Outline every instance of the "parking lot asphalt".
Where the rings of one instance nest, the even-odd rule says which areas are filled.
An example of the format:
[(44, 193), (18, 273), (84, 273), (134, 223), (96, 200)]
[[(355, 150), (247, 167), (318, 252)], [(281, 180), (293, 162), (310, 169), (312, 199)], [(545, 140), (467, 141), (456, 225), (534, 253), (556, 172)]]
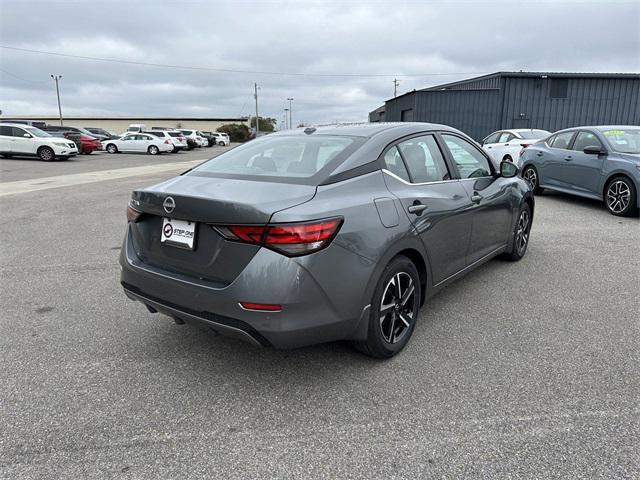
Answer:
[[(521, 262), (491, 261), (439, 293), (423, 307), (413, 338), (403, 353), (385, 362), (363, 357), (344, 343), (336, 343), (289, 351), (261, 349), (147, 312), (143, 305), (127, 300), (120, 289), (117, 259), (125, 226), (125, 206), (131, 190), (171, 176), (166, 172), (2, 196), (0, 331), (0, 478), (183, 478), (638, 478), (640, 467), (640, 300), (639, 220), (613, 217), (597, 202), (551, 193), (538, 197), (529, 252)], [(95, 167), (116, 168), (152, 164), (156, 157), (110, 158), (101, 156), (67, 164), (2, 161), (3, 182), (82, 172)]]

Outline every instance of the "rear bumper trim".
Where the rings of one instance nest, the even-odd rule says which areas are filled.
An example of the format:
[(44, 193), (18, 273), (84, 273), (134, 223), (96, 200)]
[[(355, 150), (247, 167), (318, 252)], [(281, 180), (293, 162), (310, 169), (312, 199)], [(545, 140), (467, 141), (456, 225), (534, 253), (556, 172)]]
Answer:
[(165, 314), (182, 319), (204, 324), (224, 335), (240, 339), (258, 346), (273, 346), (270, 342), (254, 328), (250, 325), (240, 320), (222, 316), (205, 311), (197, 312), (181, 306), (170, 303), (146, 294), (136, 287), (121, 281), (121, 283), (126, 295), (133, 300), (139, 301), (147, 306)]

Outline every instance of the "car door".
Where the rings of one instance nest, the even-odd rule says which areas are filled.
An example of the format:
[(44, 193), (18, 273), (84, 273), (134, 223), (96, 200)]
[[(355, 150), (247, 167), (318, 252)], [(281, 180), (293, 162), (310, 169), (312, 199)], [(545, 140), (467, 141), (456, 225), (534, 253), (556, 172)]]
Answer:
[(17, 154), (23, 154), (32, 155), (36, 153), (35, 143), (32, 135), (25, 130), (19, 127), (11, 127), (13, 140), (12, 145), (12, 153)]
[(542, 160), (541, 185), (554, 186), (567, 189), (571, 186), (564, 180), (565, 176), (563, 172), (571, 158), (571, 152), (570, 148), (576, 131), (560, 132), (554, 136), (550, 142), (549, 147)]
[(124, 152), (135, 152), (136, 150), (135, 135), (130, 134), (125, 136), (120, 139), (118, 149)]
[(493, 149), (491, 157), (495, 160), (494, 165), (500, 163), (507, 154), (510, 154), (510, 146), (509, 141), (514, 138), (513, 134), (509, 132), (501, 132)]
[(583, 151), (586, 147), (598, 147), (602, 152), (606, 151), (602, 143), (594, 132), (584, 130), (577, 132), (571, 146), (570, 150), (564, 158), (565, 162), (562, 166), (559, 175), (561, 181), (577, 193), (582, 193), (591, 195), (602, 196), (601, 188), (603, 167), (606, 156), (604, 153), (600, 154), (588, 154)]
[(12, 152), (13, 137), (12, 132), (12, 126), (0, 125), (0, 153), (9, 154)]
[(500, 136), (503, 132), (499, 131), (500, 132), (495, 132), (487, 137), (482, 141), (482, 147), (493, 160), (493, 151), (497, 145), (497, 141)]
[(427, 252), (434, 284), (440, 283), (465, 268), (467, 251), (471, 232), (473, 206), (461, 183), (451, 175), (450, 168), (433, 134), (423, 134), (405, 140), (388, 148), (383, 157), (385, 178), (388, 189), (401, 201), (402, 208), (420, 236)]
[(505, 246), (510, 234), (514, 208), (512, 190), (513, 181), (497, 175), (490, 161), (480, 149), (464, 138), (456, 134), (443, 132), (440, 135), (445, 146), (445, 153), (449, 158), (455, 169), (460, 182), (473, 205), (473, 218), (471, 236), (466, 261), (469, 265)]

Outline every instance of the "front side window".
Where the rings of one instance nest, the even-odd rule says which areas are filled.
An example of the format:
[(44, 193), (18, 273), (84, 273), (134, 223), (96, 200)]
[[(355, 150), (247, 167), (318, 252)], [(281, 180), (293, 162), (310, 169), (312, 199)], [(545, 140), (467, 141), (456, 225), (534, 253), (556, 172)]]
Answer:
[(451, 179), (443, 156), (432, 134), (424, 136), (412, 138), (399, 144), (398, 147), (405, 161), (412, 183), (421, 183), (441, 181)]
[(495, 133), (490, 135), (483, 140), (483, 144), (492, 144), (497, 143), (498, 139), (501, 134), (501, 132), (497, 132)]
[(35, 127), (25, 127), (25, 130), (33, 136), (36, 137), (51, 137), (51, 135), (50, 134)]
[(408, 182), (410, 182), (410, 179), (403, 161), (398, 149), (394, 146), (387, 151), (384, 157), (384, 162), (387, 169), (394, 174)]
[(326, 166), (345, 158), (351, 148), (359, 144), (355, 137), (339, 136), (319, 136), (284, 136), (264, 137), (260, 140), (246, 143), (241, 146), (217, 156), (192, 170), (194, 174), (204, 173), (230, 175), (236, 177), (257, 176), (278, 177), (284, 179), (312, 177)]
[(459, 137), (447, 134), (441, 134), (444, 140), (458, 169), (461, 179), (484, 177), (492, 175), (491, 167), (487, 158), (469, 142)]
[(12, 136), (15, 137), (25, 137), (23, 136), (27, 133), (24, 129), (16, 127), (12, 127)]
[(8, 126), (1, 126), (0, 124), (0, 136), (12, 136), (12, 127)]
[(602, 144), (596, 135), (593, 133), (585, 131), (580, 131), (577, 135), (573, 145), (572, 150), (583, 151), (587, 147), (595, 147), (602, 148)]
[(557, 134), (550, 145), (554, 148), (563, 149), (568, 149), (572, 138), (575, 132), (571, 131), (572, 132), (566, 132)]

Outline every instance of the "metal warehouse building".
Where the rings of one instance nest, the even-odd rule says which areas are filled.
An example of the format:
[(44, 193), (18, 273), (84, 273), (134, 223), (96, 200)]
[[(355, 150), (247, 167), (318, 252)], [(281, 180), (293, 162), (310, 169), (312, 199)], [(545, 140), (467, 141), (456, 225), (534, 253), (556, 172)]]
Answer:
[(640, 74), (586, 73), (502, 72), (410, 92), (386, 101), (384, 106), (369, 113), (369, 122), (389, 121), (413, 121), (445, 124), (460, 129), (479, 141), (493, 131), (510, 128), (537, 128), (553, 131), (574, 126), (587, 125), (622, 124), (640, 125)]

